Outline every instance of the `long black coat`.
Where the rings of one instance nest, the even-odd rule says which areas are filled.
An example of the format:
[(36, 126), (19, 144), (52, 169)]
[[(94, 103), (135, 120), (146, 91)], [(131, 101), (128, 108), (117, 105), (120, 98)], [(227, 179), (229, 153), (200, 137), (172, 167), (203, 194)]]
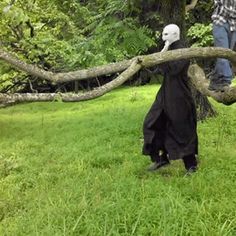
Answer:
[[(158, 66), (164, 77), (163, 83), (158, 92), (155, 100), (145, 118), (143, 129), (144, 138), (143, 153), (145, 155), (151, 155), (155, 153), (158, 154), (160, 150), (167, 152), (169, 155), (169, 159), (179, 159), (185, 156), (199, 153), (198, 152), (198, 141), (196, 128), (197, 126), (196, 111), (194, 101), (192, 97), (191, 91), (188, 85), (188, 79), (187, 72), (189, 65), (189, 60), (176, 60), (170, 62), (164, 63)], [(169, 50), (177, 49), (184, 47), (180, 41), (177, 41), (170, 45)]]

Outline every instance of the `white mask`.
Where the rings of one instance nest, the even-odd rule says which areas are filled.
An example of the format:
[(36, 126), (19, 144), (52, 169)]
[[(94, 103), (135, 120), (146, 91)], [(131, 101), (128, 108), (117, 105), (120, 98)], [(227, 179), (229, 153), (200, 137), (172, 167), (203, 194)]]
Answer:
[(162, 36), (162, 40), (165, 41), (165, 46), (162, 51), (164, 51), (168, 50), (168, 47), (174, 42), (180, 39), (180, 30), (178, 26), (174, 24), (170, 24), (168, 25), (163, 29)]

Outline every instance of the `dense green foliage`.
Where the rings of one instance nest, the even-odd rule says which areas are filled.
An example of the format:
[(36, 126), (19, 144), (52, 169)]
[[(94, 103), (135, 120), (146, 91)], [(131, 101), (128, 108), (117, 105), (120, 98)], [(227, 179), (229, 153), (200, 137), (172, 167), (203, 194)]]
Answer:
[(194, 47), (201, 47), (208, 46), (213, 44), (212, 26), (212, 24), (206, 25), (198, 23), (195, 24), (189, 28), (187, 36), (190, 37), (192, 42), (193, 42), (191, 46)]
[[(125, 4), (121, 1), (90, 1), (93, 3), (80, 3), (74, 0), (67, 1), (61, 5), (61, 1), (49, 1), (37, 0), (33, 2), (29, 1), (17, 1), (7, 13), (2, 10), (8, 1), (3, 1), (0, 6), (1, 11), (0, 16), (0, 39), (5, 47), (14, 52), (23, 59), (31, 63), (36, 63), (44, 68), (54, 71), (67, 71), (80, 68), (84, 68), (129, 58), (144, 52), (151, 46), (155, 44), (155, 42), (151, 35), (151, 31), (145, 26), (141, 26), (136, 17), (131, 17), (130, 4)], [(24, 75), (17, 74), (17, 79), (22, 79)], [(6, 81), (6, 75), (0, 79)], [(8, 78), (12, 78), (12, 74), (8, 74)]]
[(149, 159), (141, 155), (142, 139), (142, 123), (145, 115), (155, 96), (157, 85), (148, 86), (117, 90), (95, 100), (81, 103), (34, 103), (6, 108), (1, 110), (0, 119), (0, 230), (0, 235), (122, 235), (186, 235), (197, 236), (201, 235), (232, 236), (236, 234), (235, 227), (236, 221), (236, 191), (235, 186), (236, 162), (235, 155), (236, 131), (235, 104), (229, 107), (215, 103), (219, 114), (218, 117), (199, 124), (198, 129), (199, 138), (200, 168), (198, 172), (192, 176), (186, 177), (182, 161), (174, 161), (171, 165), (156, 173), (149, 173), (145, 170), (150, 163)]
[[(39, 0), (18, 0), (7, 10), (9, 0), (2, 0), (0, 3), (0, 41), (3, 47), (9, 51), (16, 54), (19, 58), (30, 63), (36, 64), (44, 69), (56, 72), (60, 71), (69, 71), (81, 68), (85, 68), (130, 58), (136, 55), (148, 53), (151, 48), (156, 48), (161, 41), (160, 38), (156, 39), (155, 32), (160, 32), (163, 23), (160, 14), (163, 9), (158, 7), (164, 2), (150, 0), (146, 1), (128, 0), (130, 1), (111, 0), (81, 1), (75, 0), (63, 1), (55, 0), (51, 1)], [(18, 90), (31, 91), (29, 80), (33, 88), (35, 83), (37, 88), (42, 88), (38, 91), (50, 90), (51, 85), (48, 85), (46, 81), (36, 80), (30, 76), (17, 71), (0, 61), (0, 90), (4, 92), (9, 91), (13, 92)], [(205, 40), (204, 28), (195, 26), (191, 28), (189, 35), (190, 42), (206, 46), (211, 43), (208, 36)], [(195, 11), (191, 11), (186, 17), (188, 30), (195, 23), (209, 23), (210, 18), (204, 20), (195, 15)], [(204, 16), (208, 15), (211, 10), (211, 3), (206, 4), (205, 1), (200, 1), (196, 9), (196, 13), (200, 10), (205, 12)], [(209, 26), (206, 31), (209, 35)], [(199, 31), (204, 32), (199, 35)]]

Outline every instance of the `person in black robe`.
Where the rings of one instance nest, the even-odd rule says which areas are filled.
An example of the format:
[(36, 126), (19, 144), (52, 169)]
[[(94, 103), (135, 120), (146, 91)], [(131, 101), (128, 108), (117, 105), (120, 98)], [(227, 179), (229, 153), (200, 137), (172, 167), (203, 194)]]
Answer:
[[(156, 170), (170, 163), (169, 160), (183, 159), (184, 164), (188, 173), (196, 172), (197, 164), (196, 156), (198, 152), (197, 121), (195, 104), (188, 83), (189, 79), (187, 75), (188, 68), (190, 63), (189, 60), (182, 59), (168, 62), (159, 65), (158, 70), (163, 74), (164, 80), (156, 96), (156, 98), (145, 118), (143, 126), (144, 141), (143, 150), (143, 155), (149, 155), (153, 163), (149, 168), (150, 172)], [(165, 41), (165, 45), (162, 51), (172, 50), (185, 47), (180, 40), (180, 31), (177, 25), (172, 24), (166, 26), (163, 31), (162, 36), (163, 41)]]

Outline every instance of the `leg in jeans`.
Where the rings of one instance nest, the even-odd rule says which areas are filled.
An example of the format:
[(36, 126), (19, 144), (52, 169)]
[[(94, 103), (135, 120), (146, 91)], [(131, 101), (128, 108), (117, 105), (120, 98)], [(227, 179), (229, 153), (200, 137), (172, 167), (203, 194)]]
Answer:
[[(231, 32), (231, 43), (230, 48), (235, 51), (236, 51), (236, 29), (235, 31)], [(236, 71), (235, 68), (236, 70), (236, 68), (235, 66), (233, 70), (235, 70), (235, 73)], [(234, 76), (236, 76), (236, 73), (235, 74)]]
[(236, 51), (236, 30), (231, 32), (231, 37), (230, 42), (231, 40), (230, 45), (230, 49)]
[[(215, 90), (213, 89), (216, 88), (217, 90), (217, 85), (220, 85), (231, 84), (231, 82), (233, 75), (230, 63), (227, 59), (222, 58), (218, 58), (216, 62), (214, 73), (210, 83), (209, 89)], [(219, 25), (213, 24), (213, 29), (214, 43), (215, 47), (230, 48), (232, 40), (234, 40), (232, 37), (232, 33), (229, 28), (229, 24), (225, 23), (224, 25)]]

